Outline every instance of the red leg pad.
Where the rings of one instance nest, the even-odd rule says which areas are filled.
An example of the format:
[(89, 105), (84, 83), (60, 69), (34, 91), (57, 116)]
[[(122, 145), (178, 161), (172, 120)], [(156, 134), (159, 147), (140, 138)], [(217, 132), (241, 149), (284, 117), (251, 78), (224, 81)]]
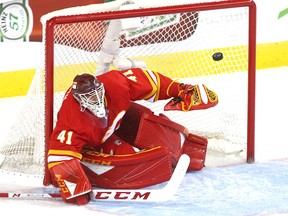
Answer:
[(143, 188), (167, 181), (171, 178), (172, 170), (171, 160), (169, 154), (165, 148), (158, 147), (145, 151), (139, 152), (134, 154), (118, 155), (101, 154), (97, 152), (89, 150), (82, 150), (82, 166), (90, 181), (93, 186), (105, 188), (124, 189)]
[(166, 117), (164, 115), (158, 116), (151, 114), (146, 114), (145, 112), (142, 116), (140, 123), (138, 132), (135, 141), (134, 145), (141, 149), (147, 149), (159, 146), (166, 148), (171, 156), (172, 164), (174, 167), (177, 163), (182, 152), (181, 147), (181, 142), (183, 142), (186, 131), (186, 128), (170, 120)]
[(187, 154), (190, 158), (190, 164), (188, 168), (189, 171), (198, 171), (202, 169), (205, 165), (206, 156), (208, 140), (206, 138), (192, 134), (189, 134), (187, 139), (186, 139), (182, 148), (183, 154)]

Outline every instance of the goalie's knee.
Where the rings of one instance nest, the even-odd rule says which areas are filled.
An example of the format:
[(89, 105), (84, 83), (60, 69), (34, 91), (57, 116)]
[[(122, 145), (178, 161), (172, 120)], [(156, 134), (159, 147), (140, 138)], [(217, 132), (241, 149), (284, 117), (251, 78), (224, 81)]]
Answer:
[(182, 149), (182, 153), (185, 154), (187, 154), (190, 158), (190, 165), (189, 163), (188, 171), (198, 171), (202, 169), (205, 165), (206, 156), (208, 140), (206, 138), (192, 134), (189, 134), (183, 145)]

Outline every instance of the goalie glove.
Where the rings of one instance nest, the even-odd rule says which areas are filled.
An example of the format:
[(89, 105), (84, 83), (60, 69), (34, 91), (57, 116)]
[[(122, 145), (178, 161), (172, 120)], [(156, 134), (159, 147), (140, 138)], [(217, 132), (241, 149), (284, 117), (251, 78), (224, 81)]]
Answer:
[(207, 88), (204, 84), (200, 85), (187, 85), (182, 83), (181, 85), (180, 83), (180, 90), (177, 97), (172, 99), (164, 106), (164, 110), (166, 111), (171, 110), (178, 110), (185, 111), (196, 110), (205, 109), (213, 107), (218, 104), (218, 98), (217, 94)]
[(50, 173), (54, 179), (57, 183), (59, 188), (61, 189), (60, 191), (63, 201), (70, 203), (76, 203), (79, 205), (83, 205), (87, 204), (90, 200), (90, 192), (92, 189), (91, 185), (89, 181), (80, 164), (78, 159), (75, 158), (70, 160), (62, 161), (59, 163), (53, 164), (49, 164)]

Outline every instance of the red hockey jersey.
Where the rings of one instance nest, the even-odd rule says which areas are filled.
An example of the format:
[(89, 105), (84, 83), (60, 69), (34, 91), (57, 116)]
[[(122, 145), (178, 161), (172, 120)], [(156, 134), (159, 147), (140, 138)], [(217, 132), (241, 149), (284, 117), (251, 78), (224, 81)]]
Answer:
[(56, 126), (51, 136), (48, 154), (48, 162), (54, 162), (67, 159), (70, 157), (75, 157), (81, 159), (81, 150), (83, 146), (96, 146), (105, 142), (114, 132), (118, 128), (125, 113), (129, 107), (131, 101), (141, 100), (144, 99), (152, 102), (163, 99), (167, 99), (177, 96), (179, 91), (179, 83), (173, 82), (173, 80), (159, 73), (138, 68), (128, 69), (130, 70), (120, 71), (113, 70), (97, 77), (104, 85), (105, 89), (105, 101), (108, 112), (108, 124), (106, 128), (99, 127), (99, 119), (95, 116), (87, 109), (83, 112), (80, 111), (80, 105), (73, 96), (71, 92), (71, 87), (66, 93), (62, 105), (58, 113)]

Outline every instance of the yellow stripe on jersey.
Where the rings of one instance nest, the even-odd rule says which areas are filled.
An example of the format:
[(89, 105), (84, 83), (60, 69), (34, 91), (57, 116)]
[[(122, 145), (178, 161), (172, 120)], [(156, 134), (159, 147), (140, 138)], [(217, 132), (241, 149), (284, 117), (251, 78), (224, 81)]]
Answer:
[(156, 101), (159, 99), (160, 89), (161, 83), (160, 82), (160, 78), (158, 73), (153, 73), (156, 75), (157, 81), (158, 86), (155, 99), (153, 100)]
[(150, 83), (152, 87), (152, 91), (145, 97), (143, 99), (145, 100), (150, 98), (156, 93), (157, 89), (157, 87), (155, 83), (149, 74), (150, 73), (146, 70), (143, 70), (143, 71)]
[(166, 95), (170, 97), (172, 97), (169, 93), (169, 91), (173, 83), (176, 83), (176, 81), (172, 81), (169, 85), (166, 91)]
[(61, 162), (53, 162), (48, 164), (48, 169), (49, 169), (59, 164), (63, 163), (63, 161), (59, 161)]
[(72, 151), (68, 150), (56, 150), (52, 149), (48, 151), (48, 156), (52, 155), (55, 156), (69, 156), (74, 157), (80, 159), (82, 159), (82, 154)]

